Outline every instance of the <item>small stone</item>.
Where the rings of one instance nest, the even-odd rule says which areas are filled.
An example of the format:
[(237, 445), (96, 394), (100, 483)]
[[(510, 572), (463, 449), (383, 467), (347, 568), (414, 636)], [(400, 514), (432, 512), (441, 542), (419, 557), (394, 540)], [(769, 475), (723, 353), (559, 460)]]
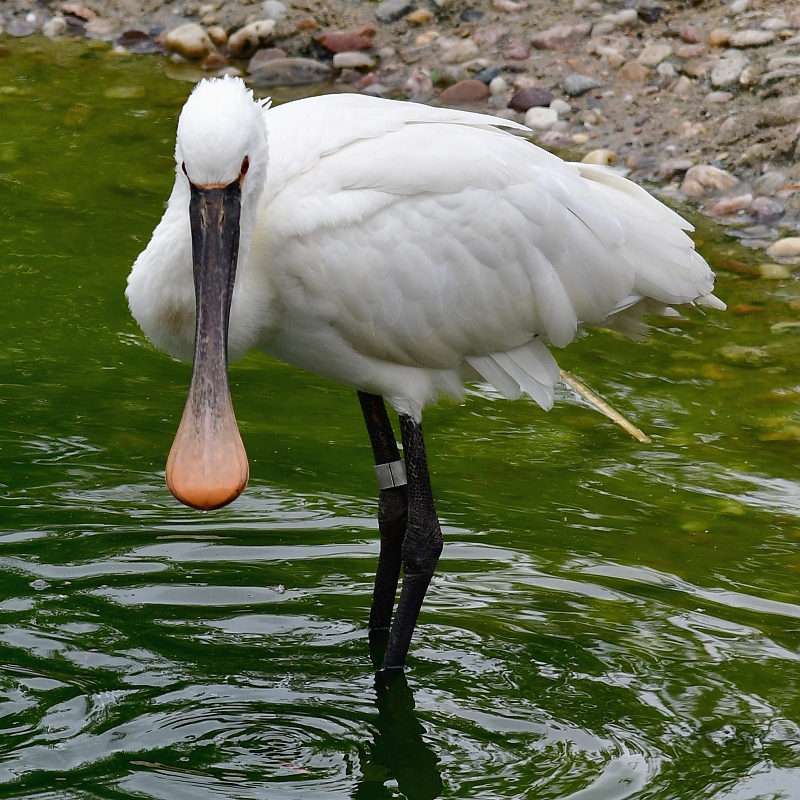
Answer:
[(269, 61), (261, 65), (251, 73), (251, 83), (256, 86), (282, 86), (312, 84), (327, 80), (331, 74), (331, 68), (326, 64), (306, 58), (283, 58)]
[(765, 263), (758, 265), (759, 273), (761, 278), (769, 280), (787, 280), (792, 278), (792, 270), (787, 266), (782, 264), (772, 263)]
[(748, 59), (744, 54), (737, 50), (728, 50), (723, 56), (712, 70), (710, 78), (712, 86), (716, 88), (724, 88), (737, 83), (742, 72), (748, 63)]
[(372, 40), (376, 32), (375, 28), (371, 26), (362, 26), (361, 28), (339, 31), (329, 31), (321, 34), (318, 38), (320, 45), (330, 52), (337, 53), (368, 49), (372, 47)]
[(602, 81), (594, 77), (578, 73), (574, 73), (569, 75), (562, 81), (561, 85), (566, 94), (572, 97), (578, 97), (593, 89), (598, 88), (602, 86)]
[(302, 31), (306, 31), (315, 30), (319, 29), (319, 25), (317, 21), (312, 17), (305, 17), (298, 21), (295, 26), (297, 30)]
[(230, 65), (230, 62), (228, 58), (222, 54), (212, 50), (203, 60), (200, 67), (204, 70), (216, 70), (221, 69)]
[(415, 0), (382, 0), (376, 8), (375, 13), (376, 18), (381, 22), (387, 24), (397, 21), (408, 14), (415, 9), (416, 4)]
[(555, 110), (560, 118), (572, 112), (572, 106), (562, 99), (558, 98), (552, 100), (549, 107)]
[(784, 259), (795, 258), (800, 255), (800, 237), (786, 237), (775, 242), (766, 249), (766, 254), (771, 257), (777, 259)]
[(626, 8), (612, 14), (607, 14), (603, 16), (603, 21), (610, 23), (616, 28), (621, 28), (630, 27), (636, 24), (639, 18), (636, 8)]
[(650, 72), (645, 65), (638, 61), (628, 61), (620, 70), (618, 74), (620, 78), (627, 81), (640, 83), (644, 82)]
[(216, 47), (225, 47), (228, 40), (228, 35), (224, 28), (218, 25), (207, 28), (207, 34)]
[(542, 131), (548, 131), (558, 120), (558, 114), (554, 109), (537, 106), (533, 106), (525, 113), (524, 124), (533, 130)]
[(495, 97), (501, 97), (505, 96), (509, 89), (508, 85), (504, 78), (498, 75), (491, 80), (488, 85), (489, 86), (490, 94)]
[(656, 67), (673, 53), (672, 47), (668, 44), (661, 42), (653, 42), (646, 45), (636, 60), (640, 63), (648, 67)]
[(731, 36), (731, 30), (723, 28), (719, 28), (711, 31), (708, 36), (708, 44), (714, 47), (725, 47), (729, 44)]
[(168, 50), (190, 60), (198, 60), (204, 58), (213, 48), (212, 43), (204, 28), (196, 23), (186, 23), (166, 33), (165, 44)]
[(36, 26), (26, 20), (15, 17), (8, 22), (5, 29), (5, 33), (14, 37), (20, 38), (32, 35), (36, 30)]
[(681, 26), (679, 36), (682, 41), (688, 44), (695, 44), (700, 42), (700, 36), (696, 27), (688, 23)]
[(592, 29), (591, 22), (580, 22), (573, 24), (566, 24), (562, 23), (538, 33), (531, 37), (531, 43), (536, 49), (553, 50), (567, 53), (573, 50), (579, 41), (588, 36)]
[(64, 17), (60, 16), (55, 16), (42, 25), (42, 33), (48, 38), (55, 39), (65, 35), (68, 30), (68, 24)]
[(695, 165), (688, 170), (681, 185), (681, 191), (688, 196), (698, 198), (710, 194), (731, 189), (739, 183), (738, 179), (727, 171), (711, 165)]
[(540, 144), (547, 147), (560, 148), (571, 147), (574, 143), (573, 137), (567, 133), (553, 130), (545, 131), (539, 139)]
[(119, 32), (117, 24), (113, 20), (99, 17), (86, 23), (84, 31), (87, 38), (96, 40), (111, 41)]
[(729, 43), (730, 46), (739, 48), (760, 47), (774, 42), (777, 36), (773, 31), (755, 30), (750, 30), (737, 31), (730, 36)]
[(663, 84), (668, 84), (677, 78), (677, 72), (674, 66), (670, 62), (664, 61), (658, 65), (656, 71)]
[(473, 79), (468, 79), (457, 83), (444, 90), (439, 96), (440, 103), (445, 104), (462, 104), (482, 101), (486, 99), (490, 96), (490, 91), (486, 84), (480, 81)]
[(479, 53), (478, 47), (472, 39), (443, 39), (439, 41), (443, 51), (440, 57), (440, 61), (444, 64), (459, 64), (477, 57)]
[(546, 88), (533, 86), (520, 89), (513, 94), (508, 104), (510, 108), (523, 113), (534, 107), (548, 107), (553, 100), (553, 93)]
[(769, 224), (774, 222), (784, 215), (785, 211), (784, 207), (778, 202), (766, 197), (756, 197), (753, 201), (750, 208), (751, 212), (760, 223)]
[(283, 20), (287, 12), (287, 8), (285, 4), (279, 0), (265, 0), (262, 4), (262, 14), (265, 19), (271, 19), (277, 22)]
[(670, 88), (670, 91), (679, 96), (685, 95), (689, 93), (693, 87), (693, 83), (691, 79), (684, 75), (681, 75)]
[(752, 194), (746, 194), (720, 200), (708, 207), (707, 213), (712, 216), (725, 216), (736, 213), (750, 207), (753, 200)]
[(746, 11), (750, 3), (750, 0), (733, 0), (729, 8), (731, 13), (735, 15), (741, 14)]
[(581, 159), (581, 163), (602, 165), (607, 166), (613, 165), (617, 162), (618, 158), (617, 154), (610, 150), (606, 149), (593, 149)]
[(227, 43), (228, 51), (232, 56), (240, 58), (250, 58), (258, 49), (262, 48), (272, 40), (276, 26), (275, 19), (261, 20), (248, 24), (231, 35)]
[(665, 10), (662, 6), (656, 5), (643, 5), (638, 7), (637, 12), (639, 19), (648, 24), (653, 24), (660, 19)]
[(779, 127), (795, 123), (800, 119), (800, 95), (791, 95), (781, 98), (775, 105), (768, 105), (768, 103), (764, 103), (764, 107), (757, 119), (757, 124), (761, 127)]
[(264, 48), (257, 51), (252, 57), (248, 63), (247, 71), (252, 73), (260, 69), (262, 65), (268, 62), (287, 57), (287, 53), (280, 48)]
[(729, 345), (718, 349), (717, 354), (727, 363), (740, 366), (759, 367), (764, 365), (770, 362), (771, 358), (769, 351), (765, 348), (739, 345)]
[(699, 58), (704, 54), (706, 47), (701, 44), (688, 44), (679, 46), (674, 53), (678, 58), (686, 60)]
[(459, 19), (463, 22), (476, 22), (480, 20), (484, 17), (484, 12), (476, 9), (467, 9), (460, 14)]
[(662, 162), (658, 169), (658, 175), (662, 181), (668, 181), (677, 176), (685, 174), (695, 164), (692, 160), (685, 158), (670, 158)]
[(345, 52), (337, 52), (333, 57), (333, 67), (336, 69), (372, 69), (376, 64), (376, 60), (363, 52), (355, 51)]
[(523, 0), (516, 2), (513, 0), (493, 0), (493, 7), (497, 10), (507, 13), (519, 13), (528, 9), (528, 3)]
[(704, 99), (704, 105), (721, 105), (730, 101), (733, 97), (732, 93), (725, 91), (715, 91), (708, 94)]
[(97, 14), (95, 11), (82, 4), (74, 2), (67, 2), (62, 4), (61, 9), (64, 14), (68, 14), (88, 22), (96, 18)]
[(531, 53), (530, 48), (519, 42), (512, 42), (503, 49), (502, 55), (504, 59), (522, 61), (527, 59)]
[(416, 25), (423, 25), (431, 23), (435, 18), (433, 12), (426, 8), (421, 8), (412, 12), (405, 17), (405, 20), (410, 23)]

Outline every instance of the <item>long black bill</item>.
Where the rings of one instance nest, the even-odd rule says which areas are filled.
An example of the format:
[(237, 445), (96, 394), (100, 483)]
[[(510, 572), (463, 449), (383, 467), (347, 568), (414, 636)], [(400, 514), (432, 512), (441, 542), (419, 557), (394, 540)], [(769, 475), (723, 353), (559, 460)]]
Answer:
[(230, 310), (239, 247), (241, 188), (238, 180), (224, 187), (198, 187), (191, 184), (190, 214), (196, 303), (196, 324), (193, 372), (185, 409), (167, 461), (166, 478), (169, 490), (181, 503), (204, 510), (223, 507), (238, 497), (246, 486), (249, 474), (248, 461), (236, 422), (229, 389), (227, 345)]

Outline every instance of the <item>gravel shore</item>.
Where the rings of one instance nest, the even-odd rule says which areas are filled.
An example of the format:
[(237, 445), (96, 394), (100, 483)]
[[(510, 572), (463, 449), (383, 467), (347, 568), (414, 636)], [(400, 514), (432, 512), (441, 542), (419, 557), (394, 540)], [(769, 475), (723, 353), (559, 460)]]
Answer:
[(540, 0), (475, 0), (470, 4), (443, 0), (387, 0), (368, 2), (282, 0), (205, 2), (150, 0), (94, 0), (86, 3), (7, 0), (0, 9), (0, 36), (88, 37), (139, 53), (158, 53), (197, 65), (197, 76), (236, 72), (258, 87), (321, 83), (336, 91), (353, 91), (479, 110), (527, 123), (539, 143), (567, 157), (611, 164), (639, 182), (660, 184), (660, 192), (687, 199), (722, 222), (743, 244), (778, 261), (795, 262), (800, 254), (800, 2), (671, 0), (544, 2)]

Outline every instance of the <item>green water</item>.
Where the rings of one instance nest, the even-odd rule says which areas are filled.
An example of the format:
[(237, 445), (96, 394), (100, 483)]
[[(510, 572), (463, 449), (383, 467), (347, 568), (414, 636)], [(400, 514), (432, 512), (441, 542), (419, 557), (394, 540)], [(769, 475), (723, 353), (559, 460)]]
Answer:
[[(163, 486), (163, 463), (183, 406), (190, 371), (151, 348), (128, 315), (123, 293), (127, 271), (158, 219), (171, 186), (174, 125), (191, 84), (167, 78), (156, 57), (119, 58), (85, 44), (0, 40), (0, 782), (0, 798), (150, 798), (206, 800), (265, 798), (513, 798), (737, 800), (800, 798), (800, 485), (797, 474), (800, 427), (800, 331), (778, 323), (799, 321), (800, 285), (721, 272), (718, 293), (729, 303), (753, 306), (754, 314), (691, 314), (683, 322), (661, 321), (645, 344), (596, 331), (558, 357), (654, 438), (642, 446), (565, 392), (549, 415), (524, 399), (512, 404), (474, 390), (463, 406), (443, 405), (426, 413), (425, 425), (446, 545), (410, 654), (407, 685), (377, 692), (365, 632), (377, 546), (371, 456), (353, 392), (254, 354), (232, 369), (232, 389), (253, 472), (248, 492), (227, 510), (203, 515), (177, 506)], [(705, 253), (712, 258), (758, 259), (705, 228)], [(756, 367), (729, 363), (719, 352), (731, 345), (764, 348)]]

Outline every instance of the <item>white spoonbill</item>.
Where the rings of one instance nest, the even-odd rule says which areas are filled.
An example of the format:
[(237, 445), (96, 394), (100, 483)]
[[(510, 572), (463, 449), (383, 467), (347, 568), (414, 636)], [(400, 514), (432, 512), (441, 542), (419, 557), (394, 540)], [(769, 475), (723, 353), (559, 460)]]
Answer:
[[(443, 394), (463, 396), (464, 381), (485, 381), (508, 399), (525, 392), (546, 410), (552, 406), (559, 370), (547, 345), (566, 346), (586, 324), (638, 332), (642, 315), (693, 302), (723, 310), (724, 304), (712, 295), (713, 274), (686, 234), (689, 224), (639, 187), (603, 167), (565, 162), (514, 133), (525, 127), (485, 115), (350, 94), (319, 96), (274, 107), (256, 101), (240, 79), (202, 80), (185, 104), (178, 122), (175, 183), (165, 214), (129, 275), (127, 295), (133, 315), (153, 342), (171, 355), (195, 363), (186, 405), (167, 463), (167, 482), (176, 499), (199, 509), (217, 508), (235, 499), (247, 485), (248, 464), (234, 416), (227, 380), (227, 363), (253, 348), (357, 389), (377, 465), (381, 546), (370, 618), (370, 632), (390, 631), (382, 668), (390, 672), (403, 667), (421, 605), (442, 548), (421, 430), (422, 409)], [(398, 412), (404, 457), (401, 461), (383, 398)], [(394, 621), (392, 616), (401, 565), (404, 577)]]

